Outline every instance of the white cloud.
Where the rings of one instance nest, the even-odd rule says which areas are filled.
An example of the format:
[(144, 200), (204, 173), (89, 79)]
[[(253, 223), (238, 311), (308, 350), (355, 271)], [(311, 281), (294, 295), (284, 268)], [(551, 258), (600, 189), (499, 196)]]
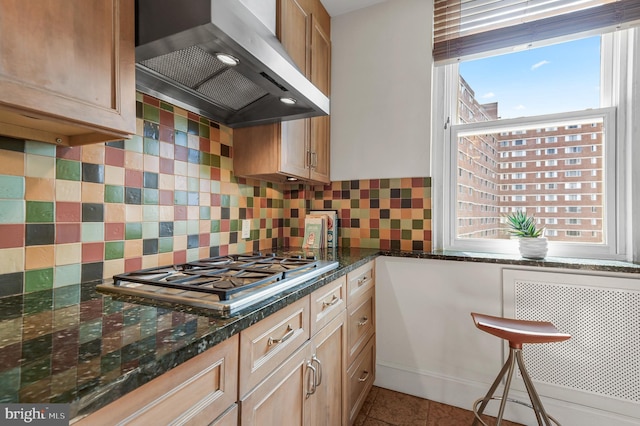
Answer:
[(495, 97), (495, 93), (491, 92), (489, 92), (481, 96), (484, 99), (488, 99), (493, 98)]
[(539, 62), (533, 65), (532, 65), (531, 69), (532, 71), (535, 70), (540, 67), (550, 63), (550, 62), (546, 60), (543, 60)]
[(517, 110), (523, 110), (527, 108), (523, 105), (521, 104), (519, 105), (518, 105), (514, 108)]

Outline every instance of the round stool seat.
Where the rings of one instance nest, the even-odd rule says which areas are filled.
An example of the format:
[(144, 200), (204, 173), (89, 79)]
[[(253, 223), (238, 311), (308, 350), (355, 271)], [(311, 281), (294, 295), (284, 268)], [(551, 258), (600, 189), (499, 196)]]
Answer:
[(547, 343), (564, 341), (570, 339), (571, 335), (560, 332), (551, 322), (522, 320), (499, 317), (476, 313), (470, 313), (477, 328), (498, 337), (509, 341), (510, 347), (514, 348), (521, 349), (523, 343)]

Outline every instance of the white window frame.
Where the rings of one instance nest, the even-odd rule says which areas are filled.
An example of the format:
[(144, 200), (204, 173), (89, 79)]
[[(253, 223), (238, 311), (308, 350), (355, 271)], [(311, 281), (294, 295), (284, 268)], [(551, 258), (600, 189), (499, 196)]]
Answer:
[[(615, 127), (615, 136), (605, 144), (612, 151), (603, 153), (609, 176), (604, 176), (605, 193), (614, 195), (605, 204), (604, 220), (607, 221), (605, 244), (569, 243), (553, 242), (549, 248), (549, 256), (562, 256), (590, 258), (635, 260), (640, 262), (640, 226), (632, 224), (633, 211), (640, 212), (640, 196), (633, 196), (634, 191), (640, 194), (640, 178), (632, 176), (627, 170), (640, 169), (640, 154), (630, 155), (634, 151), (631, 141), (640, 138), (640, 129), (634, 128), (631, 118), (640, 113), (640, 56), (636, 51), (640, 46), (640, 29), (633, 28), (602, 35), (601, 106), (610, 108), (614, 126), (609, 123), (606, 128)], [(448, 171), (451, 167), (452, 132), (455, 127), (449, 124), (440, 126), (435, 123), (449, 123), (448, 118), (456, 115), (458, 67), (457, 63), (433, 67), (433, 141), (443, 141), (432, 145), (432, 170), (435, 182), (440, 180), (443, 184), (433, 184), (432, 192), (434, 207), (432, 219), (433, 234), (432, 245), (433, 249), (504, 253), (513, 254), (513, 246), (507, 241), (489, 241), (456, 239), (454, 233), (455, 203), (451, 202), (455, 184)], [(546, 44), (571, 40), (570, 36), (550, 41)], [(535, 120), (525, 119), (528, 127), (532, 127)], [(534, 43), (536, 48), (544, 43)]]

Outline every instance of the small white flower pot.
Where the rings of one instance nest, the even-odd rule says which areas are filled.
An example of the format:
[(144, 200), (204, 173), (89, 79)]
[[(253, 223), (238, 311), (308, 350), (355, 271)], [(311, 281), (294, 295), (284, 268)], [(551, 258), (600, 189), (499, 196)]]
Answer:
[(520, 253), (523, 258), (532, 259), (544, 259), (547, 253), (548, 249), (548, 242), (546, 237), (529, 238), (521, 237), (519, 240), (519, 247)]

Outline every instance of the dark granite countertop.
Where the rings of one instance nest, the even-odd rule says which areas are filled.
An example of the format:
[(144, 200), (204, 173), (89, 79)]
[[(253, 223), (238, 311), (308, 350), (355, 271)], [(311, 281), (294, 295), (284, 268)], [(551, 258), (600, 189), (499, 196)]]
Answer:
[(0, 298), (0, 403), (69, 403), (71, 418), (92, 412), (235, 334), (304, 296), (380, 255), (385, 256), (479, 262), (542, 267), (554, 267), (626, 273), (640, 273), (640, 265), (626, 262), (551, 258), (540, 261), (527, 260), (519, 257), (465, 252), (409, 252), (372, 249), (343, 248), (333, 252), (318, 252), (319, 257), (339, 261), (337, 269), (229, 316), (198, 308), (145, 301), (132, 297), (104, 295), (96, 291), (96, 282)]
[(586, 270), (595, 271), (636, 274), (640, 272), (640, 264), (625, 261), (558, 257), (547, 257), (541, 260), (525, 259), (518, 255), (513, 255), (490, 253), (453, 251), (441, 250), (428, 252), (414, 251), (403, 251), (381, 250), (379, 255), (386, 256), (417, 258), (473, 262), (488, 263), (509, 265)]
[(339, 268), (229, 316), (222, 316), (214, 311), (164, 303), (155, 303), (132, 297), (108, 296), (95, 291), (96, 282), (0, 298), (0, 403), (69, 403), (71, 418), (89, 414), (176, 366), (226, 339), (322, 286), (375, 258), (380, 252), (376, 249), (340, 249), (332, 252), (316, 252), (318, 257), (339, 261)]

